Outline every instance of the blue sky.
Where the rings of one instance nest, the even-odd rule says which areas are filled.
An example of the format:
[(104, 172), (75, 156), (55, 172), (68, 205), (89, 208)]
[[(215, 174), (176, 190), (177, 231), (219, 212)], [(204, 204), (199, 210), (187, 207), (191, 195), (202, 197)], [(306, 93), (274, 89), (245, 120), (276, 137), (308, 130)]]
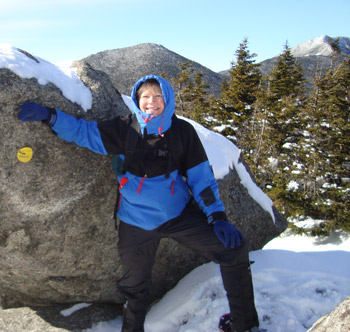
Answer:
[(350, 37), (350, 0), (202, 0), (24, 0), (0, 0), (0, 44), (9, 44), (27, 51), (51, 62), (57, 62), (72, 59), (81, 59), (91, 54), (110, 49), (122, 48), (148, 42), (160, 44), (174, 52), (199, 63), (215, 71), (229, 69), (235, 57), (235, 52), (244, 38), (248, 38), (248, 46), (251, 53), (257, 53), (256, 62), (275, 56), (281, 52), (287, 40), (290, 47), (325, 34), (332, 37), (341, 36)]

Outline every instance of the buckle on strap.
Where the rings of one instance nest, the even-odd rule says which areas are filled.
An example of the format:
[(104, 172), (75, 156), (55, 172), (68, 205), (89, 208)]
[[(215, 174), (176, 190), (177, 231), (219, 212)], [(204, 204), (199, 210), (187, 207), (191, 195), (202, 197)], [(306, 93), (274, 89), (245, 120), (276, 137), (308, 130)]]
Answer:
[(170, 152), (167, 150), (159, 149), (155, 149), (153, 153), (154, 153), (155, 156), (162, 157), (168, 157), (170, 156)]

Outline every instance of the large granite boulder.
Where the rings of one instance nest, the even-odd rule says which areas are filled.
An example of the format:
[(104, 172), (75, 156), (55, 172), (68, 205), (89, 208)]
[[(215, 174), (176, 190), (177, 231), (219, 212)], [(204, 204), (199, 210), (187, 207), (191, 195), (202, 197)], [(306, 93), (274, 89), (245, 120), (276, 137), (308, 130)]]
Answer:
[(322, 317), (313, 324), (313, 326), (306, 332), (334, 332), (338, 331), (341, 332), (345, 332), (350, 331), (350, 297), (347, 297), (344, 301), (337, 306), (332, 312)]
[(89, 305), (80, 303), (75, 305), (60, 305), (41, 307), (23, 307), (2, 309), (0, 306), (0, 332), (83, 332), (91, 328), (102, 321), (108, 321), (116, 319), (122, 313), (122, 306), (114, 304), (93, 304)]
[[(262, 190), (256, 184), (253, 177), (243, 159), (239, 157), (234, 168), (222, 179), (217, 180), (219, 186), (220, 198), (224, 201), (227, 215), (229, 220), (237, 226), (244, 235), (248, 238), (250, 246), (250, 250), (257, 250), (262, 248), (269, 241), (283, 232), (287, 226), (286, 220), (280, 212), (268, 203), (259, 201), (259, 196), (262, 197), (262, 191), (253, 199), (249, 191), (250, 188), (241, 180), (240, 174), (237, 173), (238, 168), (246, 170), (246, 176), (250, 176), (252, 181), (250, 185), (257, 188), (251, 188), (251, 191)], [(269, 197), (265, 197), (265, 200), (269, 201)]]
[[(2, 308), (26, 305), (46, 305), (78, 302), (99, 303), (117, 303), (123, 301), (115, 286), (121, 272), (117, 249), (117, 234), (112, 217), (116, 193), (116, 181), (110, 165), (110, 157), (97, 155), (90, 151), (65, 142), (57, 138), (48, 127), (41, 123), (23, 123), (17, 120), (19, 105), (27, 101), (34, 101), (47, 106), (57, 108), (81, 118), (100, 120), (129, 112), (118, 91), (114, 88), (107, 75), (92, 69), (87, 63), (75, 63), (77, 74), (92, 93), (91, 108), (86, 110), (73, 98), (68, 98), (57, 85), (32, 77), (21, 78), (12, 68), (0, 68), (0, 183), (0, 296)], [(240, 181), (236, 171), (232, 170), (219, 184), (231, 220), (237, 224), (251, 241), (252, 248), (258, 249), (285, 229), (287, 221), (275, 210), (275, 221), (249, 194)], [(153, 298), (158, 298), (171, 288), (185, 275), (206, 260), (171, 240), (163, 240), (158, 251), (154, 272)], [(28, 163), (21, 163), (17, 158), (18, 149), (28, 146), (33, 149), (33, 157)], [(45, 61), (22, 51), (24, 66), (40, 66)]]

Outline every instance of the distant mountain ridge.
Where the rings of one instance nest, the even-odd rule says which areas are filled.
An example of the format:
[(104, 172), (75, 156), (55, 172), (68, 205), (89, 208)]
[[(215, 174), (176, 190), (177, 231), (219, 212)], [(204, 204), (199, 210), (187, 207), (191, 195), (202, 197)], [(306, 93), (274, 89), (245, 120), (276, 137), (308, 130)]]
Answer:
[[(214, 72), (198, 63), (188, 59), (168, 49), (161, 45), (152, 43), (144, 43), (133, 46), (124, 48), (103, 51), (89, 56), (81, 60), (90, 64), (94, 68), (102, 71), (108, 74), (113, 84), (118, 90), (122, 94), (130, 95), (133, 85), (140, 77), (151, 74), (160, 75), (165, 75), (168, 80), (175, 78), (180, 71), (179, 65), (184, 63), (190, 61), (195, 72), (199, 71), (203, 73), (203, 80), (210, 84), (209, 92), (217, 96), (220, 94), (222, 85), (225, 79), (229, 79), (229, 69), (218, 73)], [(339, 46), (342, 52), (343, 56), (350, 55), (350, 38), (346, 37), (330, 37), (326, 35), (322, 35), (318, 37), (295, 46), (290, 49), (292, 53), (302, 65), (305, 77), (310, 83), (315, 68), (323, 68), (328, 69), (331, 65), (331, 58), (332, 50), (329, 43), (339, 38)], [(265, 77), (270, 73), (279, 56), (278, 55), (260, 63), (260, 70)]]
[[(331, 67), (332, 63), (332, 57), (331, 59), (332, 49), (329, 43), (339, 38), (339, 45), (341, 53), (338, 59), (335, 63), (338, 63), (343, 60), (345, 55), (350, 55), (350, 38), (346, 37), (330, 37), (326, 35), (322, 35), (318, 37), (302, 43), (290, 48), (292, 54), (301, 65), (304, 72), (304, 76), (307, 81), (307, 87), (312, 87), (312, 79), (315, 69), (319, 68), (327, 69)], [(261, 73), (265, 76), (269, 75), (277, 61), (279, 54), (274, 57), (263, 61), (259, 63)], [(229, 70), (220, 72), (227, 80), (229, 77)]]
[(210, 84), (210, 92), (216, 95), (219, 95), (224, 78), (218, 73), (216, 73), (205, 67), (176, 53), (169, 50), (161, 45), (150, 43), (144, 43), (129, 47), (104, 51), (91, 55), (80, 61), (85, 61), (91, 65), (96, 69), (106, 72), (110, 77), (112, 82), (119, 92), (123, 94), (130, 95), (133, 86), (136, 81), (143, 76), (152, 74), (157, 75), (161, 75), (165, 73), (168, 80), (177, 76), (180, 71), (179, 65), (184, 63), (190, 61), (195, 72), (201, 71), (203, 74), (203, 79)]
[[(326, 35), (322, 35), (318, 37), (300, 44), (291, 48), (291, 53), (302, 66), (304, 73), (304, 77), (307, 81), (307, 86), (309, 89), (312, 85), (312, 79), (316, 68), (317, 69), (329, 69), (332, 65), (332, 49), (330, 45), (331, 42), (339, 38), (339, 46), (341, 53), (335, 63), (336, 64), (341, 62), (346, 55), (350, 55), (350, 38), (346, 37), (330, 37)], [(277, 56), (266, 60), (260, 63), (260, 69), (263, 75), (266, 76), (271, 72), (278, 59), (278, 54)]]
[(322, 35), (316, 38), (302, 43), (296, 46), (291, 48), (291, 52), (295, 57), (318, 56), (331, 56), (332, 52), (332, 46), (329, 44), (339, 38), (339, 46), (341, 51), (345, 54), (350, 55), (350, 38), (344, 37), (337, 37), (333, 38), (326, 35)]

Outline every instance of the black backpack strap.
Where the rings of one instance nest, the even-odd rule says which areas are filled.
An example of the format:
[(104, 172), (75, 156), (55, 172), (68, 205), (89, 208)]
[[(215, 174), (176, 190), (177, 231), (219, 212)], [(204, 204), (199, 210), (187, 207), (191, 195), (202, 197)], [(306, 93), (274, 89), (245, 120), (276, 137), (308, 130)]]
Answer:
[[(131, 117), (131, 122), (128, 128), (126, 137), (125, 142), (125, 151), (124, 160), (118, 155), (112, 155), (112, 170), (118, 175), (125, 174), (127, 166), (131, 156), (134, 151), (140, 135), (140, 126), (134, 113)], [(119, 206), (120, 200), (120, 193), (118, 187), (116, 201), (114, 210), (113, 217), (115, 221), (115, 225), (116, 229), (118, 228), (117, 223), (117, 214)], [(119, 188), (119, 182), (118, 185)]]
[(138, 140), (140, 136), (140, 126), (139, 122), (138, 122), (135, 114), (133, 114), (131, 118), (132, 120), (127, 132), (126, 140), (125, 145), (126, 148), (125, 157), (123, 164), (123, 174), (125, 173), (131, 156), (135, 150)]
[(171, 127), (169, 131), (169, 135), (166, 135), (167, 143), (167, 145), (170, 151), (171, 155), (169, 159), (168, 169), (166, 175), (168, 178), (173, 165), (174, 162), (180, 174), (184, 175), (184, 171), (182, 169), (181, 156), (183, 155), (184, 149), (184, 148), (181, 135), (181, 130), (179, 122), (180, 120), (176, 117), (175, 113), (172, 117), (172, 123)]

